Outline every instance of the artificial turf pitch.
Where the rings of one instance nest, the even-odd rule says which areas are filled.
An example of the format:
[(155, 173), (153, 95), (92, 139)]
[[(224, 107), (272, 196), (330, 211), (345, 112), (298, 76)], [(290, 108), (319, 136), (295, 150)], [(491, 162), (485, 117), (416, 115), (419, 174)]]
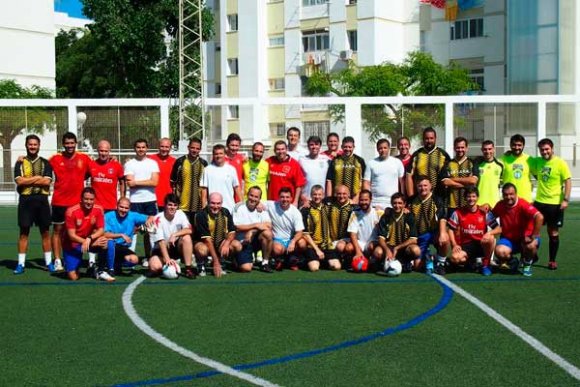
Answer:
[[(135, 290), (132, 301), (137, 313), (154, 329), (183, 348), (279, 385), (290, 386), (577, 386), (580, 382), (490, 318), (465, 299), (440, 285), (433, 278), (417, 273), (389, 278), (366, 274), (320, 272), (314, 273), (286, 271), (270, 275), (258, 272), (244, 275), (233, 273), (219, 280), (212, 277), (171, 281), (149, 278)], [(114, 284), (100, 283), (88, 278), (72, 283), (43, 270), (38, 235), (33, 229), (26, 273), (17, 277), (11, 273), (16, 261), (17, 226), (14, 207), (2, 207), (0, 211), (0, 250), (2, 254), (0, 261), (0, 386), (75, 386), (148, 385), (190, 386), (238, 386), (249, 384), (232, 376), (217, 373), (159, 344), (141, 332), (124, 313), (122, 297), (128, 285), (140, 276), (119, 277)], [(560, 269), (547, 271), (547, 238), (543, 240), (538, 263), (531, 278), (498, 273), (487, 279), (475, 273), (449, 273), (447, 278), (481, 300), (575, 366), (580, 368), (580, 237), (580, 206), (576, 205), (567, 210), (559, 256)]]

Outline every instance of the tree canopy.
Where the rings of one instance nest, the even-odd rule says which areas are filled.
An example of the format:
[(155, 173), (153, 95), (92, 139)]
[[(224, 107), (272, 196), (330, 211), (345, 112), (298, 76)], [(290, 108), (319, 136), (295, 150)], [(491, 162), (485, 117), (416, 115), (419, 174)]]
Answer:
[[(477, 90), (477, 84), (472, 81), (466, 70), (455, 64), (443, 66), (435, 62), (430, 54), (421, 52), (411, 52), (400, 65), (389, 63), (374, 66), (358, 67), (351, 63), (342, 71), (331, 73), (316, 71), (308, 79), (305, 86), (306, 94), (324, 96), (330, 95), (345, 96), (430, 96), (457, 95), (472, 90)], [(406, 122), (404, 135), (411, 136), (419, 132), (423, 126), (438, 126), (442, 121), (442, 107), (437, 105), (407, 105), (403, 107), (389, 104), (387, 105), (366, 105), (362, 107), (363, 128), (375, 139), (384, 135), (394, 138), (401, 134), (404, 122)], [(344, 106), (330, 106), (331, 117), (336, 121), (342, 121), (344, 117)]]
[[(116, 0), (83, 0), (85, 15), (95, 21), (80, 33), (76, 30), (59, 33), (56, 39), (56, 80), (58, 97), (71, 98), (177, 97), (178, 93), (178, 42), (176, 38), (179, 24), (178, 15), (178, 2), (174, 0), (156, 0), (138, 1)], [(209, 10), (203, 9), (203, 35), (206, 40), (210, 38), (213, 32), (213, 16)]]

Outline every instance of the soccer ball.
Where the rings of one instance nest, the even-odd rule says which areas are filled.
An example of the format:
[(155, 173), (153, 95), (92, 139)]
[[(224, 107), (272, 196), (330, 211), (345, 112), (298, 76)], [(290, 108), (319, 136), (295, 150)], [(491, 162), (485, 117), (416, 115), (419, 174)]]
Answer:
[(384, 270), (387, 276), (391, 277), (395, 277), (400, 275), (402, 271), (402, 264), (397, 260), (386, 260), (385, 259)]
[(177, 279), (179, 275), (181, 272), (181, 270), (178, 264), (174, 263), (170, 263), (163, 266), (162, 273), (162, 277), (166, 279)]
[(366, 272), (368, 268), (368, 260), (366, 257), (362, 256), (357, 256), (359, 257), (354, 257), (352, 261), (352, 270), (355, 272)]

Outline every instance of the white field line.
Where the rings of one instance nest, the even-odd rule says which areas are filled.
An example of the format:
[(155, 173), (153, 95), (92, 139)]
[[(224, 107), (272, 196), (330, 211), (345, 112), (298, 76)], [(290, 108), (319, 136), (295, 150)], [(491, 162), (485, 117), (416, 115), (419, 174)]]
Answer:
[(180, 346), (156, 331), (150, 326), (139, 316), (134, 307), (132, 301), (132, 297), (135, 290), (146, 278), (142, 276), (130, 284), (124, 292), (122, 297), (123, 307), (125, 312), (134, 324), (144, 333), (162, 345), (179, 354), (196, 362), (214, 369), (220, 372), (246, 381), (252, 384), (260, 386), (276, 387), (279, 386), (263, 379), (247, 373), (239, 371), (233, 368), (214, 360), (207, 358), (201, 356)]
[(439, 281), (444, 284), (476, 306), (489, 316), (495, 320), (532, 347), (533, 348), (549, 359), (577, 380), (580, 380), (580, 370), (575, 366), (551, 350), (537, 339), (527, 333), (481, 301), (454, 283), (441, 276), (434, 274), (433, 276)]

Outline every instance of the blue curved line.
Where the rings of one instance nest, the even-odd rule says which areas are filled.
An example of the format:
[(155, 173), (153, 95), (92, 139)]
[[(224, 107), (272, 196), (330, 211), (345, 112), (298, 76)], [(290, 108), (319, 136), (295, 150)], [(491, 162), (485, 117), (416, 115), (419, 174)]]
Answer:
[[(443, 293), (439, 301), (436, 306), (406, 322), (400, 324), (394, 327), (390, 327), (378, 332), (352, 340), (318, 349), (298, 353), (257, 362), (237, 365), (231, 367), (237, 370), (245, 370), (274, 365), (302, 359), (340, 350), (372, 341), (376, 339), (394, 334), (414, 327), (443, 310), (451, 301), (454, 293), (452, 289), (437, 280), (436, 282), (443, 289)], [(175, 377), (142, 381), (123, 384), (116, 384), (115, 387), (126, 387), (156, 385), (205, 378), (221, 374), (220, 372), (212, 370), (213, 371), (206, 371), (191, 375), (187, 375)]]

